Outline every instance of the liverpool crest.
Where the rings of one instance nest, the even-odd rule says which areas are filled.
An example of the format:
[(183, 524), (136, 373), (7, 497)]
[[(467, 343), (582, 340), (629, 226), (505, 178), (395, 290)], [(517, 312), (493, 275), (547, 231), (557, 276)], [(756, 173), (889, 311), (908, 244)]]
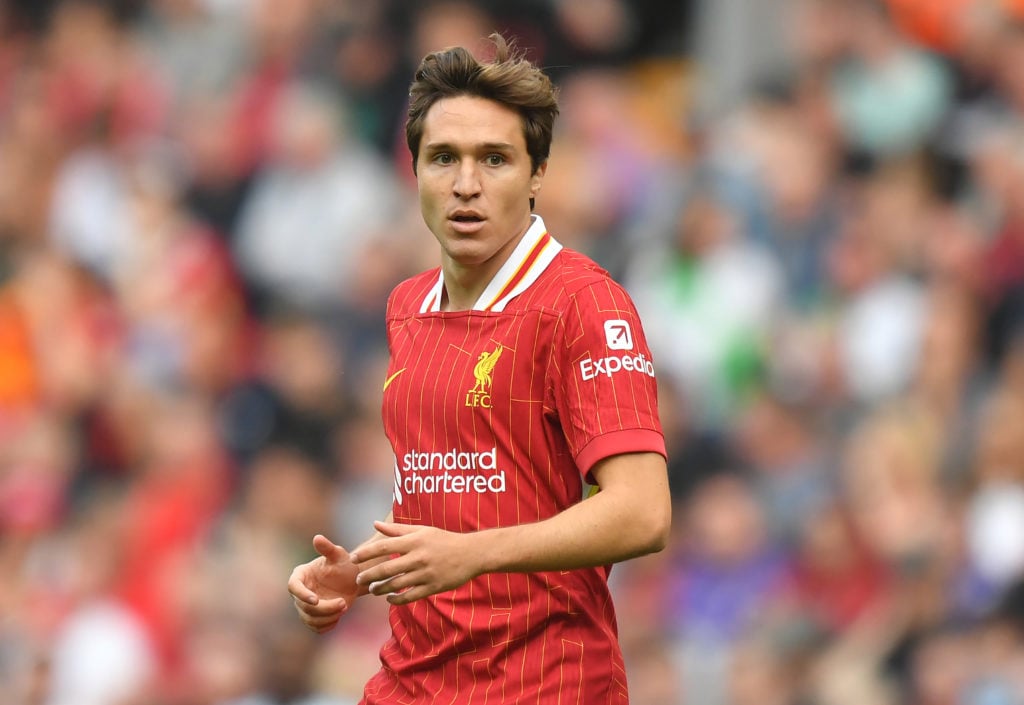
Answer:
[(499, 344), (493, 351), (480, 353), (478, 361), (474, 367), (473, 372), (475, 379), (475, 384), (467, 393), (465, 406), (491, 408), (491, 398), (492, 374), (496, 364), (502, 353), (504, 348)]

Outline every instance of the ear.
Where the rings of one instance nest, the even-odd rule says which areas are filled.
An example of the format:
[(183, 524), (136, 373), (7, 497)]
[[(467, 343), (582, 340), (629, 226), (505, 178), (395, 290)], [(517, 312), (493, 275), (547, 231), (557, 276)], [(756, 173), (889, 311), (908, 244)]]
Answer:
[(540, 164), (531, 176), (530, 189), (530, 197), (531, 199), (535, 198), (540, 189), (546, 170), (548, 163), (546, 160)]

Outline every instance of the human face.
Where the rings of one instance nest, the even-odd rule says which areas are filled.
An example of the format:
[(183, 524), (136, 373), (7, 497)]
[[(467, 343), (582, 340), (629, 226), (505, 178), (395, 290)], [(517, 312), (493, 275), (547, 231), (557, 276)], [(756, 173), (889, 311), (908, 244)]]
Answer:
[(442, 263), (450, 295), (452, 283), (464, 282), (468, 288), (482, 290), (508, 257), (530, 225), (530, 200), (539, 191), (546, 164), (532, 172), (521, 117), (516, 111), (492, 100), (470, 96), (442, 98), (433, 104), (425, 115), (417, 165), (417, 178), (421, 209), (426, 223), (442, 247)]

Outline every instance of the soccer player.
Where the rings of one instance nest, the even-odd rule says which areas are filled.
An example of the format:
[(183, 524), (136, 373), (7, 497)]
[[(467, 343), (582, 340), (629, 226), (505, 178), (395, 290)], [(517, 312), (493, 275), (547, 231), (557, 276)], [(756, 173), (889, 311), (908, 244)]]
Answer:
[(545, 174), (558, 101), (548, 76), (494, 34), (495, 59), (481, 63), (462, 47), (427, 54), (414, 76), (406, 128), (424, 220), (440, 244), (442, 265), (398, 285), (389, 298), (386, 319), (391, 358), (383, 393), (383, 425), (396, 457), (393, 511), (370, 539), (350, 552), (319, 535), (312, 540), (319, 557), (294, 569), (288, 586), (304, 624), (320, 632), (332, 628), (359, 595), (387, 596), (392, 634), (380, 650), (381, 669), (366, 685), (363, 703), (628, 703), (627, 686), (607, 579), (613, 563), (663, 549), (672, 517), (663, 442), (657, 411), (655, 371), (634, 306), (625, 291), (587, 257), (562, 247), (532, 211)]

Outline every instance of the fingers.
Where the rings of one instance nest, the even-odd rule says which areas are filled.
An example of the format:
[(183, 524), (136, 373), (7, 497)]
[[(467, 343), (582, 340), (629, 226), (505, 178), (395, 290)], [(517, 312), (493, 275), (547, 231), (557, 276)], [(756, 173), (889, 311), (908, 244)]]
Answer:
[[(375, 536), (361, 544), (348, 554), (353, 563), (363, 562), (395, 552), (391, 543), (379, 536)], [(395, 538), (408, 535), (423, 530), (423, 526), (400, 524), (392, 522), (374, 521), (374, 527), (376, 531), (386, 537)]]
[[(343, 614), (348, 610), (349, 605), (344, 597), (321, 598), (319, 591), (323, 579), (345, 582), (345, 578), (336, 573), (339, 569), (337, 565), (347, 561), (348, 555), (344, 548), (335, 544), (320, 533), (313, 538), (313, 546), (320, 556), (293, 569), (287, 584), (288, 590), (293, 597), (293, 601), (303, 623), (312, 630), (322, 633), (334, 627)], [(344, 588), (340, 589), (336, 588), (326, 594), (345, 593)]]
[(396, 592), (398, 592), (407, 587), (413, 582), (407, 578), (407, 573), (401, 573), (389, 578), (375, 581), (370, 583), (368, 587), (369, 593), (375, 595), (387, 595)]
[(379, 591), (374, 590), (374, 586), (391, 581), (400, 576), (422, 567), (420, 563), (406, 556), (395, 556), (390, 559), (375, 563), (358, 573), (355, 579), (357, 585), (369, 585), (369, 591), (374, 594), (385, 594), (386, 590)]
[(317, 534), (313, 539), (313, 547), (318, 553), (330, 562), (339, 562), (345, 559), (347, 555), (344, 549), (340, 546), (334, 543), (321, 534)]
[(424, 586), (417, 586), (417, 587), (406, 589), (401, 591), (388, 594), (385, 598), (391, 605), (404, 605), (428, 596), (434, 593), (428, 588)]
[(328, 600), (323, 600), (314, 606), (296, 599), (294, 602), (302, 622), (309, 628), (319, 633), (326, 632), (335, 626), (348, 609), (346, 601), (341, 597)]
[(417, 525), (407, 524), (402, 524), (394, 522), (387, 522), (378, 520), (373, 522), (375, 530), (386, 536), (395, 537), (405, 535), (416, 531), (423, 528)]
[(292, 572), (287, 585), (289, 593), (295, 598), (310, 605), (317, 605), (319, 601), (317, 594), (310, 589), (306, 584), (305, 580), (306, 574), (309, 568), (309, 564), (303, 564), (295, 568)]
[(340, 617), (347, 609), (347, 604), (344, 598), (338, 598), (321, 600), (314, 606), (299, 600), (295, 600), (295, 605), (301, 616), (305, 618), (318, 619), (326, 617)]

